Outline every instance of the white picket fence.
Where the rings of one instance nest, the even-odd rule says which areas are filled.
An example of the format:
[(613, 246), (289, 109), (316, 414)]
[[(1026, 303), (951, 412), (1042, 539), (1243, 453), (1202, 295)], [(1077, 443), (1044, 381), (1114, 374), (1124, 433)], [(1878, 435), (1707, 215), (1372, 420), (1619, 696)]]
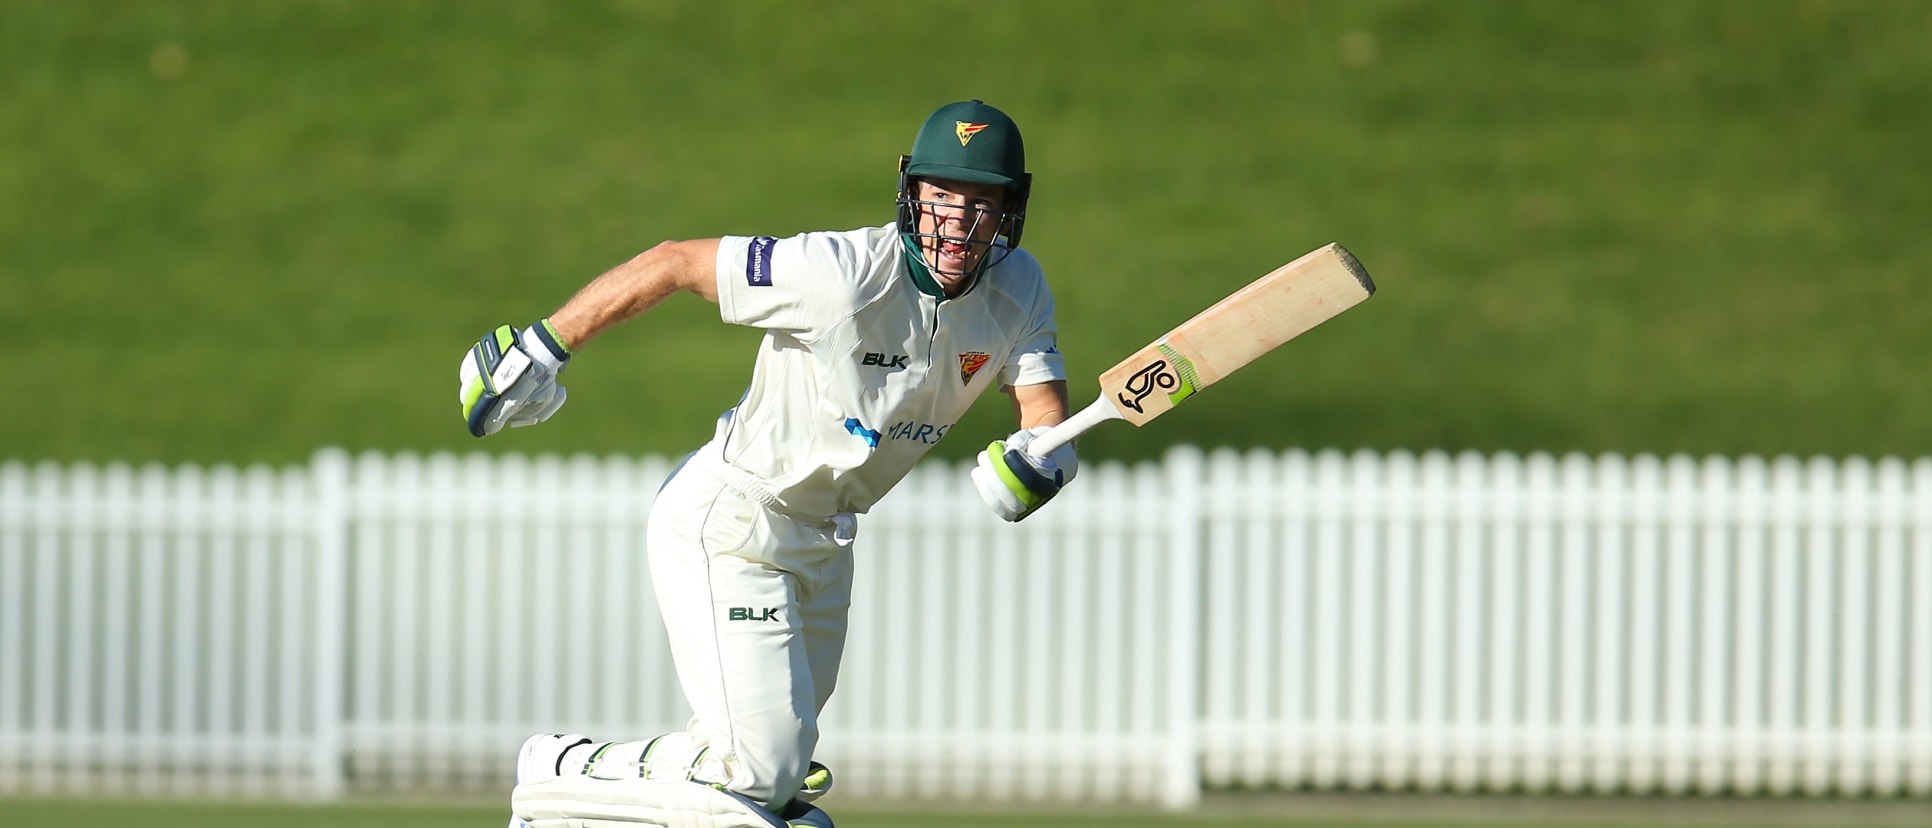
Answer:
[[(1092, 463), (1063, 498), (1025, 524), (1003, 525), (983, 512), (959, 468), (925, 465), (863, 522), (847, 668), (826, 717), (821, 756), (840, 772), (840, 797), (1154, 802), (1184, 808), (1219, 787), (1932, 796), (1932, 460), (1904, 461), (1200, 452), (1181, 448), (1157, 464)], [(644, 737), (685, 722), (640, 553), (646, 510), (669, 465), (663, 459), (376, 455), (322, 451), (307, 467), (284, 469), (0, 464), (0, 794), (335, 798), (353, 790), (507, 790), (512, 752), (527, 732), (565, 728), (610, 737)]]

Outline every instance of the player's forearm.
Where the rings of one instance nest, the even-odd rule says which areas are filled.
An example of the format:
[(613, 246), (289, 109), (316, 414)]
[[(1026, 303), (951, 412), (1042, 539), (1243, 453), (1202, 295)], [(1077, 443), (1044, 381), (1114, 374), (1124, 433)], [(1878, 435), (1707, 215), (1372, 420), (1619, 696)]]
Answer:
[(717, 301), (715, 274), (716, 239), (662, 243), (603, 273), (581, 289), (549, 318), (565, 345), (573, 351), (608, 329), (652, 309), (681, 289), (693, 292), (713, 302)]
[(549, 318), (566, 346), (574, 351), (601, 333), (656, 306), (676, 290), (647, 269), (626, 263), (601, 275), (581, 289)]
[(1020, 429), (1055, 425), (1066, 419), (1070, 412), (1069, 396), (1066, 381), (1054, 381), (1039, 384), (1015, 387), (1010, 391)]

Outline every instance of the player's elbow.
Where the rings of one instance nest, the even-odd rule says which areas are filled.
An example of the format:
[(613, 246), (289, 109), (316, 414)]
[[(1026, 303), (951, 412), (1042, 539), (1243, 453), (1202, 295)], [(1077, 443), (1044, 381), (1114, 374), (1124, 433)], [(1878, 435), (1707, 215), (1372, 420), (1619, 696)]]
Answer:
[(665, 240), (642, 252), (635, 260), (641, 269), (656, 277), (651, 280), (663, 286), (666, 293), (682, 290), (692, 292), (714, 303), (718, 301), (716, 274), (717, 239)]

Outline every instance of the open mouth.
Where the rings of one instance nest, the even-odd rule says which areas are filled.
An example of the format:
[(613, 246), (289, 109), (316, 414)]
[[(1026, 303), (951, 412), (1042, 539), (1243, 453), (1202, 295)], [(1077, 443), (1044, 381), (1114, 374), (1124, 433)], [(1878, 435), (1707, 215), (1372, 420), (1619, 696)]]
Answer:
[(937, 256), (942, 264), (955, 265), (948, 270), (961, 270), (969, 257), (969, 245), (962, 240), (941, 237), (936, 243)]

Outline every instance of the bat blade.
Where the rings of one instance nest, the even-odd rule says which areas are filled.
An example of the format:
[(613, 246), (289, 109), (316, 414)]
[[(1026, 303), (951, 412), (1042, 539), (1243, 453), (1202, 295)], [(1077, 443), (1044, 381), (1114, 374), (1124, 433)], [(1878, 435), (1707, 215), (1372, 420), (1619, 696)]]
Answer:
[(1345, 247), (1332, 242), (1276, 269), (1211, 306), (1101, 374), (1099, 397), (1089, 406), (1028, 445), (1028, 451), (1040, 457), (1103, 421), (1120, 418), (1140, 427), (1270, 351), (1367, 299), (1376, 289), (1367, 271)]

